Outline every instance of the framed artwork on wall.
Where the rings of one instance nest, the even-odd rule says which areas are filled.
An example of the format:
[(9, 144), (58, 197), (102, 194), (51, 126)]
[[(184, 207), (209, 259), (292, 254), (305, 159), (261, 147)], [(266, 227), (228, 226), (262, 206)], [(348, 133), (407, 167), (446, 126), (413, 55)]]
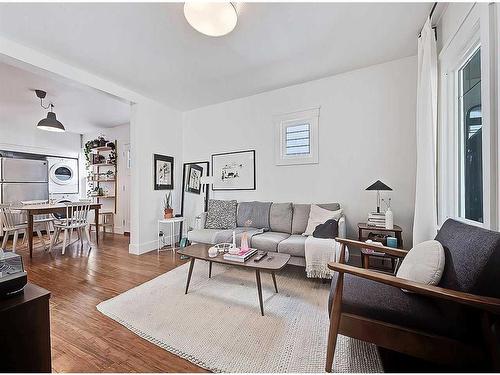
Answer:
[(216, 154), (212, 155), (212, 174), (214, 181), (212, 186), (212, 190), (256, 190), (255, 179), (255, 150), (232, 152)]
[(174, 162), (174, 158), (169, 156), (154, 154), (154, 190), (173, 190), (173, 176)]
[(203, 167), (200, 166), (195, 164), (189, 164), (187, 183), (186, 187), (186, 191), (192, 193), (196, 194), (200, 194), (201, 190), (201, 178), (203, 174)]

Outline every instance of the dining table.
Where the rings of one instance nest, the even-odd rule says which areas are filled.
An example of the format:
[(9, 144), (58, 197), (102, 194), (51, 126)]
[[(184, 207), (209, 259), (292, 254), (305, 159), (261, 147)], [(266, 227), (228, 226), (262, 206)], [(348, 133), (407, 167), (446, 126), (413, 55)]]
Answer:
[[(32, 259), (33, 247), (34, 215), (59, 214), (65, 214), (66, 210), (67, 204), (63, 203), (48, 203), (46, 204), (30, 204), (10, 207), (14, 210), (20, 211), (26, 214), (27, 218), (27, 223), (28, 227), (27, 231), (28, 239), (28, 246), (30, 257)], [(99, 210), (103, 204), (99, 203), (90, 203), (90, 209), (95, 211), (95, 219), (96, 228), (99, 228)], [(98, 231), (96, 233), (96, 245), (99, 241)]]

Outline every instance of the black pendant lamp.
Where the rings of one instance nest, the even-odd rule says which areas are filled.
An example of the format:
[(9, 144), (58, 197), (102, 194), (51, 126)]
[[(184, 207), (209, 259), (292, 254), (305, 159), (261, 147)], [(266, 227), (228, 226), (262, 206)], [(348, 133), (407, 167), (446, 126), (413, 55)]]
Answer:
[(46, 96), (46, 92), (42, 90), (35, 90), (36, 95), (40, 100), (40, 104), (42, 108), (51, 110), (47, 113), (47, 117), (39, 121), (37, 125), (38, 129), (55, 132), (65, 132), (65, 129), (62, 123), (57, 120), (56, 115), (53, 111), (54, 106), (51, 102), (48, 107), (43, 105), (43, 100)]

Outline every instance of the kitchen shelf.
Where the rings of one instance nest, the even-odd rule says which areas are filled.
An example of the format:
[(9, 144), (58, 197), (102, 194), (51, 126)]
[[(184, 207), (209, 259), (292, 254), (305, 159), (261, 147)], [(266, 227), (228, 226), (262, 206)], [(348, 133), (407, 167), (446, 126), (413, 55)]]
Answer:
[(91, 152), (94, 153), (109, 151), (111, 151), (114, 149), (108, 146), (98, 146), (100, 147), (91, 148)]
[(96, 164), (90, 164), (91, 166), (102, 167), (115, 167), (116, 169), (116, 164), (104, 163), (100, 163)]
[(114, 179), (94, 179), (96, 180), (89, 179), (89, 182), (116, 182), (116, 180)]
[(113, 199), (116, 197), (113, 195), (106, 195), (102, 196), (91, 196), (91, 198), (96, 198), (109, 199)]

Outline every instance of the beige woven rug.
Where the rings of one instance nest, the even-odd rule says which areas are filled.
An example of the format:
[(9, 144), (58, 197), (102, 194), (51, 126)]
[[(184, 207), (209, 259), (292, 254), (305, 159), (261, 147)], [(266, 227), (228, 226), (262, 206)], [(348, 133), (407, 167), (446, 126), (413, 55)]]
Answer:
[[(271, 275), (262, 272), (264, 308), (265, 316), (260, 315), (255, 278), (255, 273), (239, 268), (214, 264), (212, 278), (208, 280), (208, 262), (196, 261), (188, 295), (184, 294), (188, 268), (186, 264), (98, 305), (98, 310), (115, 320), (145, 339), (204, 368), (217, 372), (296, 372), (303, 373), (324, 372), (327, 336), (329, 324), (327, 310), (329, 285), (306, 279), (303, 268), (287, 267), (277, 275), (279, 294), (274, 293)], [(382, 372), (383, 370), (376, 346), (339, 335), (333, 370), (337, 372)]]

